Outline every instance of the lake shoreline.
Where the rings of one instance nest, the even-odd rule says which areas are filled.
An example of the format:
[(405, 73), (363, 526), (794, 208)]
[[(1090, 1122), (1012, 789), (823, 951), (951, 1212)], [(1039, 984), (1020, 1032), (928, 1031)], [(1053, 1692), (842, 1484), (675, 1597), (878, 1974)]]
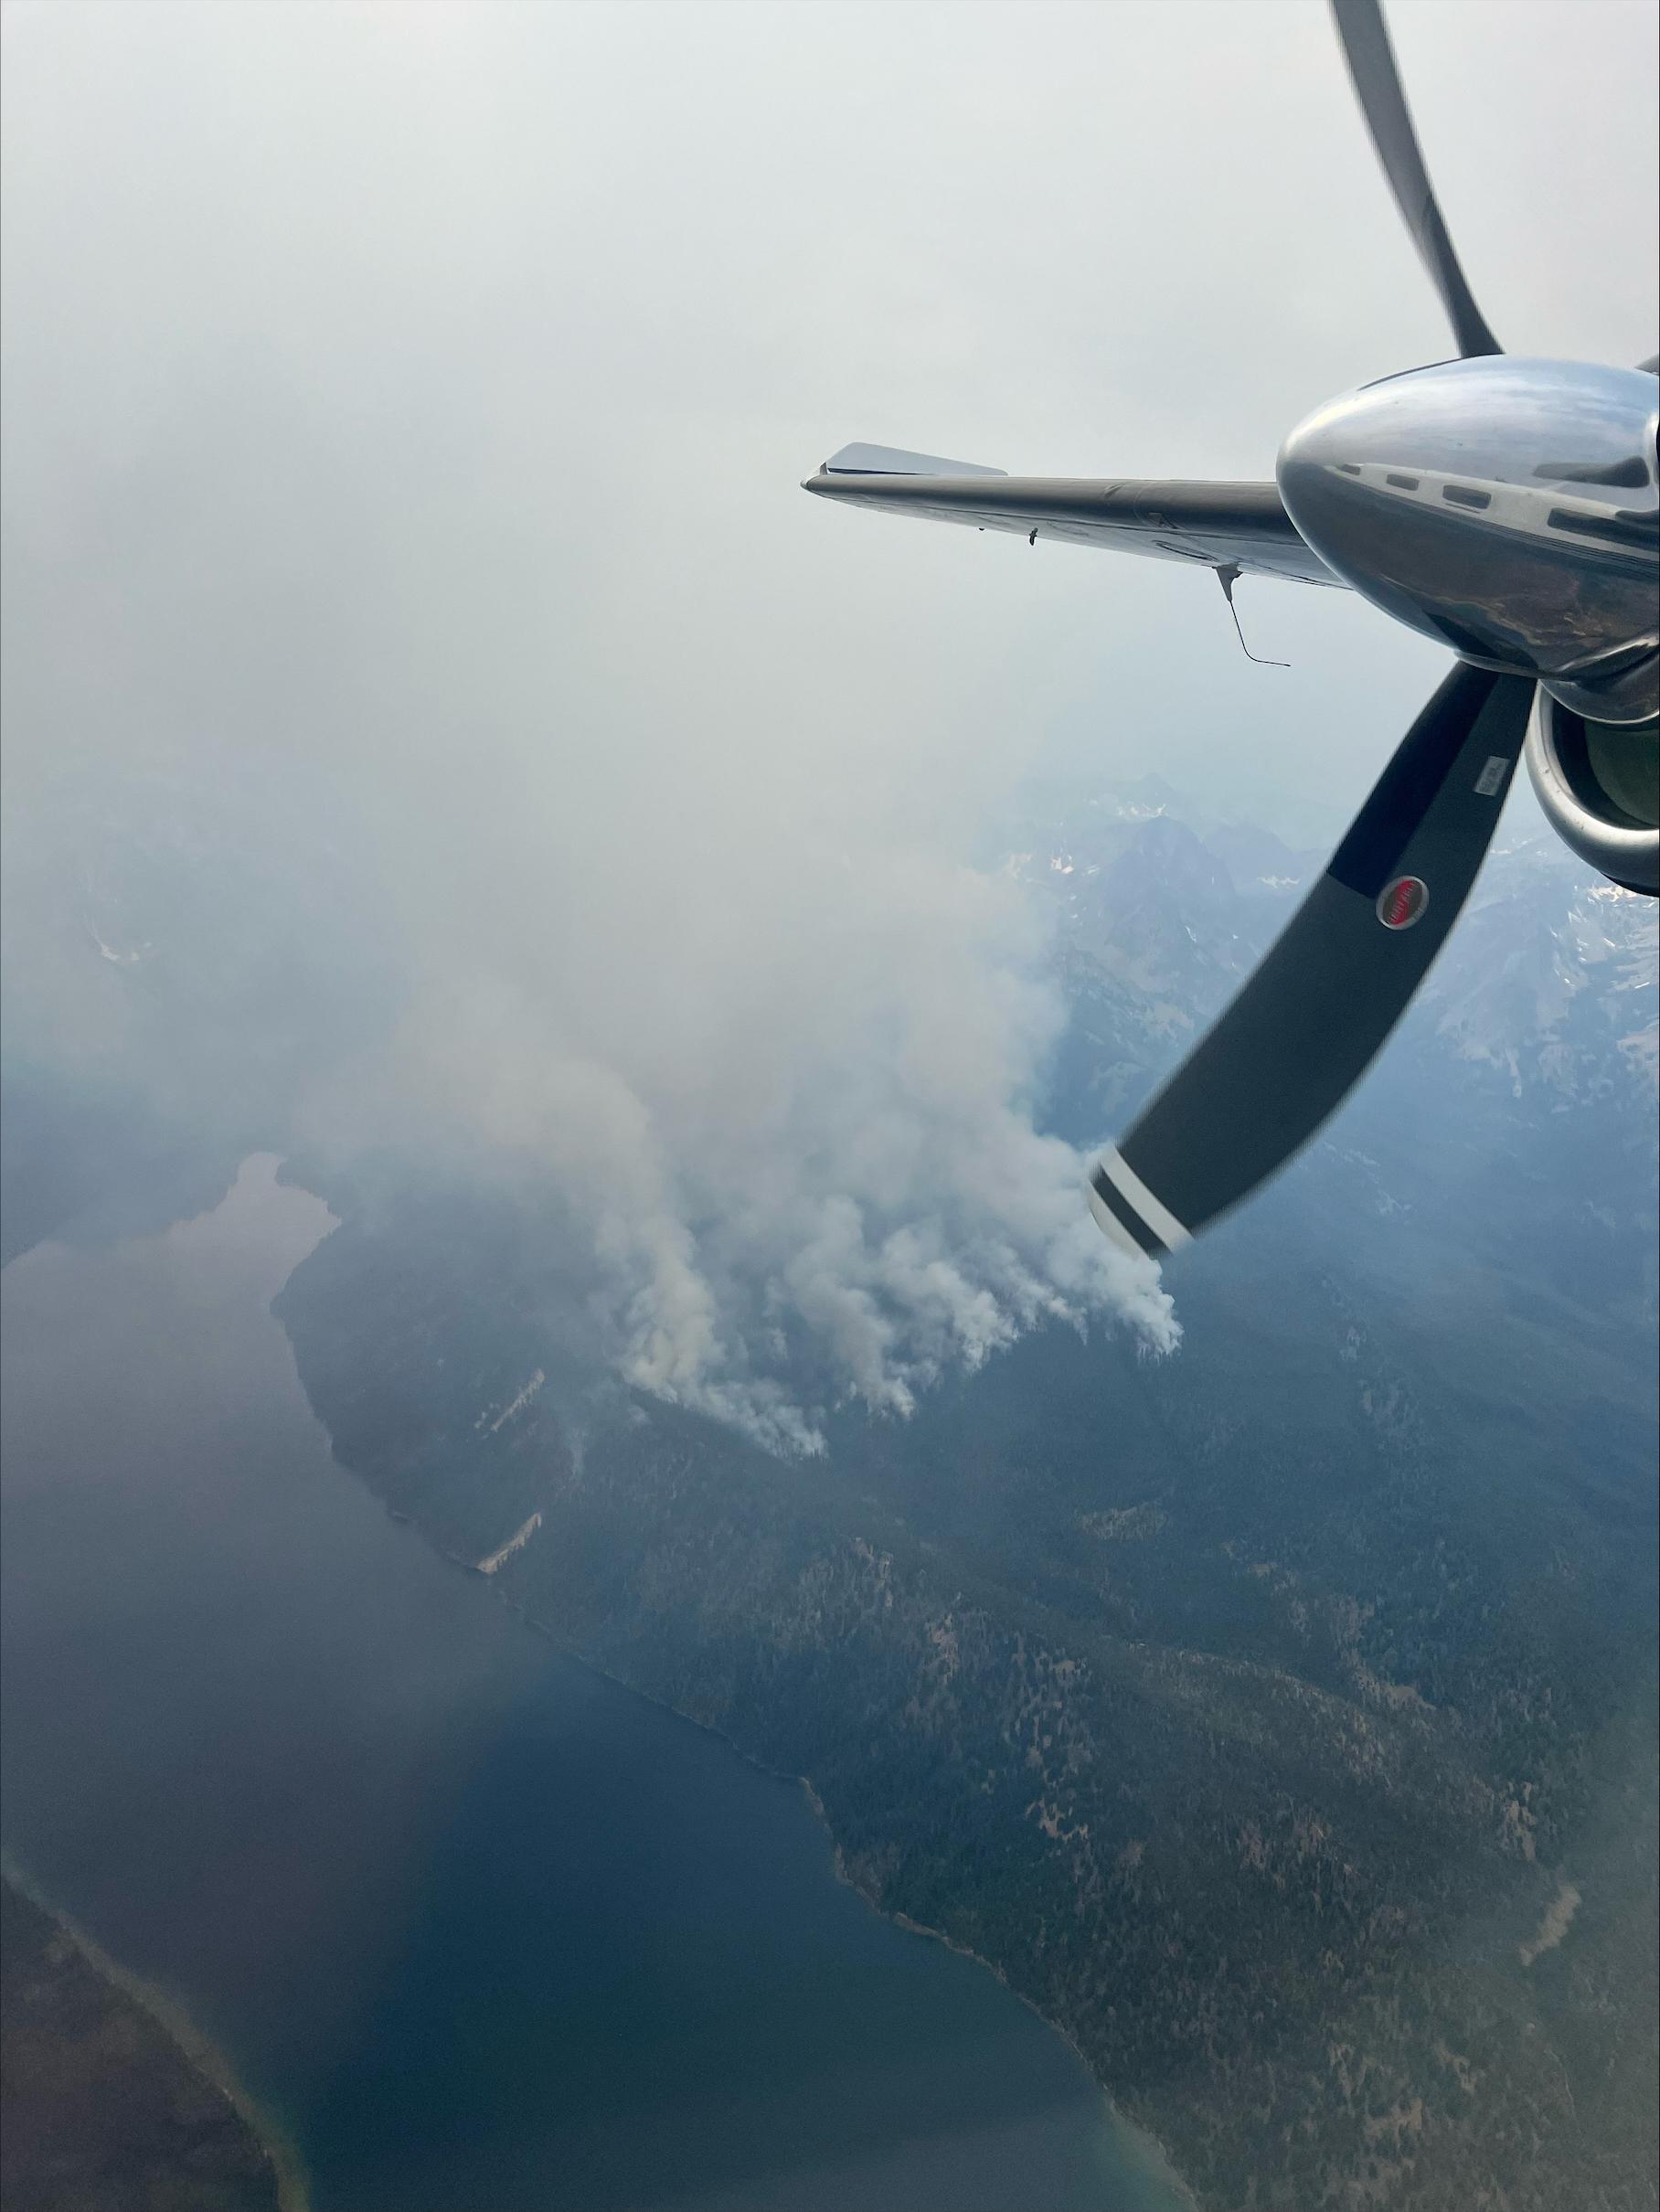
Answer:
[(1095, 2082), (1118, 2126), (1155, 2154), (1153, 2162), (1161, 2180), (1182, 2191), (1195, 2212), (1201, 2212), (1189, 2183), (1177, 2170), (1165, 2143), (1148, 2129), (1124, 2113), (1079, 2042), (1065, 2024), (1052, 2017), (1025, 1994), (1015, 1988), (1004, 1968), (966, 1944), (902, 1911), (886, 1909), (850, 1870), (822, 1801), (807, 1777), (784, 1777), (798, 1781), (833, 1846), (835, 1877), (873, 1911), (906, 1931), (938, 1942), (953, 1954), (967, 1959), (991, 1974), (996, 1982), (1065, 2043)]
[(258, 2144), (273, 2174), (280, 2212), (312, 2212), (310, 2180), (299, 2148), (279, 2120), (248, 2090), (224, 2050), (203, 2033), (178, 2001), (114, 1959), (80, 1922), (53, 1899), (7, 1850), (0, 1849), (0, 1875), (48, 1919), (100, 1979), (140, 2007), (190, 2066), (231, 2107)]
[[(718, 2189), (801, 2166), (801, 2133), (779, 2125), (751, 2142), (745, 2117), (757, 2097), (799, 2107), (824, 2202), (1140, 2205), (1177, 2212), (1176, 2200), (1135, 2185), (1143, 2157), (1073, 2049), (1059, 2050), (1033, 2008), (1003, 2006), (1002, 1988), (898, 1938), (834, 1870), (835, 1838), (800, 1812), (803, 1787), (673, 1703), (564, 1648), (564, 1611), (521, 1572), (484, 1575), (477, 1549), (408, 1514), (335, 1455), (272, 1307), (324, 1207), (302, 1190), (272, 1195), (270, 1154), (246, 1163), (224, 1208), (88, 1255), (67, 1245), (7, 1280), (8, 1360), (30, 1360), (26, 1388), (7, 1391), (8, 1557), (8, 1783), (7, 1845), (104, 1940), (57, 1943), (63, 1968), (120, 2003), (221, 2135), (234, 2129), (259, 2201), (476, 2212), (476, 2129), (490, 2127), (489, 2203), (631, 2204), (690, 2176)], [(685, 2079), (733, 2117), (730, 2145), (684, 2152), (672, 2095), (648, 2099), (643, 2143), (604, 2135), (623, 2107), (633, 2132), (640, 2098), (612, 2095), (597, 2062), (565, 2068), (569, 2115), (496, 2086), (531, 2051), (559, 2065), (586, 2008), (621, 2052), (683, 2015), (698, 2026)], [(662, 1928), (665, 1965), (648, 1978), (662, 2012), (611, 2011), (615, 1968), (641, 1921)], [(682, 1884), (735, 1958), (751, 2009), (686, 1949)], [(85, 1887), (80, 1859), (59, 1862), (58, 1835), (101, 1821), (118, 1842), (113, 1887)], [(500, 2068), (452, 2037), (449, 1991), (469, 2015), (526, 2031)], [(559, 1951), (528, 1959), (493, 1897), (548, 1915)], [(560, 1870), (596, 1889), (601, 1942), (558, 1906)], [(63, 1705), (61, 1650), (73, 1630), (88, 1696)], [(335, 1844), (313, 1866), (307, 1805), (317, 1790)], [(685, 1839), (665, 1845), (665, 1782), (686, 1791)], [(497, 1587), (518, 1618), (478, 1605), (454, 1568)], [(128, 1619), (143, 1576), (154, 1634), (134, 1644)], [(46, 1942), (69, 1919), (47, 1898), (34, 1923)], [(798, 1995), (797, 1933), (823, 2003)], [(552, 1851), (513, 1844), (552, 1814)], [(453, 2097), (410, 2091), (430, 2064)], [(202, 1746), (228, 1747), (201, 1792)], [(147, 1880), (120, 1878), (126, 1854), (141, 1853)], [(635, 1663), (626, 1644), (601, 1655), (616, 1670)], [(868, 2069), (863, 2028), (890, 2064)], [(542, 2169), (569, 2144), (576, 2164)]]
[[(1106, 2105), (1114, 2125), (1143, 2153), (1149, 2176), (1181, 2193), (1192, 2212), (1203, 2212), (1190, 2183), (1179, 2171), (1163, 2140), (1124, 2113), (1070, 2029), (1012, 1985), (1005, 1970), (983, 1954), (906, 1914), (886, 1909), (851, 1872), (821, 1797), (807, 1776), (775, 1769), (756, 1757), (718, 1727), (614, 1675), (561, 1640), (558, 1633), (475, 1562), (435, 1541), (417, 1516), (391, 1507), (364, 1483), (390, 1520), (412, 1530), (447, 1563), (490, 1584), (493, 1594), (561, 1656), (599, 1680), (712, 1737), (760, 1774), (800, 1788), (831, 1847), (833, 1877), (878, 1918), (910, 1933), (925, 1937), (986, 1972), (1048, 2030), (1058, 2036), (1083, 2068)], [(364, 1482), (356, 1472), (336, 1462), (354, 1481)]]

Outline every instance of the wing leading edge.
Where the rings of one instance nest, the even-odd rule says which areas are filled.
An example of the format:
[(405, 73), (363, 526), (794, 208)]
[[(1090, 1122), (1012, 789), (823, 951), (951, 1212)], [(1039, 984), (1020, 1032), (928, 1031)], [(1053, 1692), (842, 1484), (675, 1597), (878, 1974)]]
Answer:
[(1017, 477), (971, 464), (857, 443), (842, 449), (803, 484), (807, 492), (838, 502), (963, 526), (1091, 546), (1215, 569), (1233, 565), (1240, 572), (1335, 588), (1342, 584), (1298, 535), (1273, 484)]

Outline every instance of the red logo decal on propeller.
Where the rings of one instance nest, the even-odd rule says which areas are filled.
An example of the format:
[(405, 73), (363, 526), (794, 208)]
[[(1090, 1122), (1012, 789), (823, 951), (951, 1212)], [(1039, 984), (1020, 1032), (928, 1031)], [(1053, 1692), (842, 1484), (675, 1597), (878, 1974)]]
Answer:
[(1384, 927), (1391, 931), (1400, 931), (1410, 928), (1422, 917), (1429, 901), (1428, 887), (1422, 879), (1412, 876), (1402, 876), (1392, 880), (1380, 894), (1376, 904), (1377, 916)]

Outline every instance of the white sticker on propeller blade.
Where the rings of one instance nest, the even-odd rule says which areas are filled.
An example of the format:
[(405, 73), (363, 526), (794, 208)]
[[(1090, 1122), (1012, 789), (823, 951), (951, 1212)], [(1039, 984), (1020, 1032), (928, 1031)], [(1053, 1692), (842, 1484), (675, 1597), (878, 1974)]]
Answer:
[(1385, 928), (1396, 931), (1409, 929), (1421, 920), (1429, 903), (1428, 887), (1422, 879), (1412, 876), (1402, 876), (1392, 880), (1378, 896), (1376, 905), (1377, 917)]
[(1510, 763), (1506, 756), (1490, 756), (1473, 787), (1476, 795), (1492, 796), (1498, 792), (1505, 780)]

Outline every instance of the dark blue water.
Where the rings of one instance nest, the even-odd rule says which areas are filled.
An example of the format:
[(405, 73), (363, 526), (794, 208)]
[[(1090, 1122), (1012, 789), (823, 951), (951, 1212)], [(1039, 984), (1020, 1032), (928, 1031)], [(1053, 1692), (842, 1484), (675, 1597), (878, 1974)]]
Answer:
[(299, 2147), (318, 2212), (599, 2212), (670, 2205), (699, 2212), (1171, 2212), (1182, 2200), (1059, 2040), (980, 1968), (880, 1920), (833, 1878), (830, 1846), (798, 1787), (758, 1773), (716, 1739), (559, 1656), (477, 1580), (444, 1564), (334, 1464), (267, 1303), (329, 1218), (256, 1160), (216, 1213), (101, 1254), (42, 1246), (4, 1272), (5, 1483), (0, 1506), (0, 1759), (5, 1848), (122, 1962), (178, 1999)]

